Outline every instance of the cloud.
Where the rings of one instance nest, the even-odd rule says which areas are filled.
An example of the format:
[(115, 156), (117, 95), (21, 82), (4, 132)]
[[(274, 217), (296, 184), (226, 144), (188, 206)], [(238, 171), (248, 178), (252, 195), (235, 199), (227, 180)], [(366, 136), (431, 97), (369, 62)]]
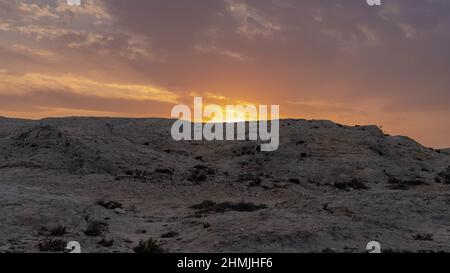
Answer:
[(67, 47), (73, 50), (89, 50), (102, 56), (111, 54), (126, 58), (133, 59), (143, 58), (148, 59), (155, 59), (150, 51), (149, 44), (145, 37), (138, 35), (113, 27), (113, 18), (105, 9), (102, 1), (87, 0), (83, 1), (82, 7), (71, 7), (64, 1), (44, 1), (40, 3), (27, 3), (20, 1), (12, 1), (6, 2), (2, 0), (0, 3), (4, 9), (0, 13), (2, 19), (0, 22), (0, 32), (4, 32), (22, 35), (21, 39), (26, 38), (36, 39), (36, 41), (45, 45), (51, 44), (54, 47), (62, 48)]
[(281, 30), (281, 26), (278, 24), (272, 21), (260, 10), (254, 7), (248, 5), (245, 1), (239, 0), (225, 0), (228, 6), (228, 10), (236, 20), (238, 24), (237, 33), (245, 35), (249, 37), (259, 36), (263, 36), (267, 37), (272, 35), (273, 33)]
[(60, 90), (65, 91), (69, 90), (70, 92), (82, 95), (88, 95), (107, 98), (143, 100), (149, 100), (170, 103), (177, 103), (179, 98), (177, 94), (157, 87), (146, 85), (115, 83), (108, 82), (108, 83), (96, 81), (78, 76), (72, 75), (53, 76), (37, 74), (13, 75), (9, 74), (0, 74), (0, 93), (7, 94), (13, 93), (16, 94), (26, 94), (34, 92), (36, 90)]
[(206, 44), (207, 45), (200, 44), (198, 44), (194, 46), (195, 50), (196, 50), (203, 53), (210, 53), (217, 54), (219, 55), (228, 57), (239, 61), (243, 61), (248, 59), (247, 57), (238, 52), (229, 50), (227, 49), (222, 49), (212, 45)]
[(71, 18), (78, 17), (84, 17), (93, 18), (97, 19), (96, 23), (107, 21), (112, 19), (111, 15), (106, 11), (104, 3), (100, 1), (90, 0), (82, 0), (82, 8), (78, 7), (69, 6), (65, 1), (57, 1), (56, 5), (55, 10), (58, 14), (62, 14), (67, 17)]
[(18, 5), (18, 10), (19, 10), (24, 13), (28, 18), (26, 19), (31, 19), (32, 21), (41, 19), (42, 18), (49, 18), (58, 19), (59, 17), (58, 15), (52, 12), (50, 6), (46, 5), (47, 6), (40, 6), (34, 3), (30, 4), (25, 3), (21, 1)]
[(27, 55), (29, 56), (42, 58), (51, 59), (55, 58), (55, 54), (52, 52), (47, 50), (41, 49), (37, 49), (29, 47), (25, 45), (19, 44), (14, 44), (11, 46), (11, 50), (17, 53)]
[(406, 38), (411, 39), (416, 39), (417, 37), (417, 32), (415, 28), (410, 25), (402, 23), (400, 23), (399, 26), (403, 31)]

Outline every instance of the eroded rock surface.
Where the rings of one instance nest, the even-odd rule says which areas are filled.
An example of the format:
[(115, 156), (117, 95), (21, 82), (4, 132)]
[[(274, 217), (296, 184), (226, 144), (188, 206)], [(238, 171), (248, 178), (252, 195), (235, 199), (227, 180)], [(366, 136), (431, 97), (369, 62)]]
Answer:
[(364, 252), (367, 241), (378, 240), (386, 251), (450, 251), (450, 215), (447, 211), (450, 201), (450, 151), (426, 148), (406, 137), (385, 135), (379, 128), (372, 126), (349, 127), (326, 121), (287, 120), (281, 122), (280, 148), (273, 153), (259, 152), (259, 142), (246, 141), (214, 142), (174, 142), (170, 136), (171, 120), (148, 119), (70, 118), (34, 121), (0, 118), (0, 252), (17, 252), (59, 251), (64, 242), (79, 241), (84, 252), (132, 252), (141, 240), (153, 239), (164, 251), (213, 252)]

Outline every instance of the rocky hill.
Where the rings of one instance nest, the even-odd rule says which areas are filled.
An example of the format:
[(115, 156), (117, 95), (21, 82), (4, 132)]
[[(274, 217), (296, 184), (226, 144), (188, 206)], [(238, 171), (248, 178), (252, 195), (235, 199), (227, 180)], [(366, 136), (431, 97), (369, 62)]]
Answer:
[(182, 252), (365, 252), (366, 242), (379, 240), (384, 251), (450, 251), (450, 216), (446, 211), (450, 201), (450, 150), (438, 150), (427, 148), (407, 137), (389, 136), (374, 126), (346, 126), (327, 121), (283, 120), (280, 124), (280, 148), (274, 152), (259, 152), (259, 141), (173, 141), (170, 136), (171, 120), (150, 119), (78, 118), (47, 119), (36, 121), (0, 118), (0, 252), (61, 251), (66, 242), (74, 240), (80, 242), (84, 252), (110, 252), (157, 251)]

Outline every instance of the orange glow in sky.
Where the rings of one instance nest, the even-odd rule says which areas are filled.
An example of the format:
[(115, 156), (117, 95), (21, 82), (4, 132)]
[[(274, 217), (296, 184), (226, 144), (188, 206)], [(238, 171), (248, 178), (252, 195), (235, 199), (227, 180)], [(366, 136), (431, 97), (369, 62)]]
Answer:
[[(326, 119), (345, 124), (372, 124), (380, 126), (391, 135), (406, 135), (426, 145), (439, 148), (450, 147), (450, 91), (450, 53), (444, 49), (450, 48), (450, 3), (443, 1), (386, 1), (379, 7), (370, 7), (363, 1), (307, 1), (286, 0), (282, 1), (207, 0), (187, 1), (159, 1), (83, 0), (82, 7), (69, 7), (65, 1), (51, 0), (34, 1), (0, 0), (0, 116), (38, 119), (57, 116), (169, 117), (173, 106), (179, 104), (192, 105), (193, 96), (203, 96), (204, 104), (231, 105), (280, 105), (280, 118)], [(235, 117), (227, 117), (223, 112), (224, 118), (213, 118), (211, 122), (241, 120)]]

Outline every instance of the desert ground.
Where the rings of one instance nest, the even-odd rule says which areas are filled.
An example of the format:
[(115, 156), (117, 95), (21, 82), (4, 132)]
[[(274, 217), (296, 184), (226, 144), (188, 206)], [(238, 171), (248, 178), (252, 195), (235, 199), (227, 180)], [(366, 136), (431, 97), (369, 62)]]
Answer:
[(174, 120), (111, 118), (58, 118), (38, 121), (0, 118), (0, 252), (61, 252), (68, 241), (79, 241), (83, 252), (268, 252), (365, 252), (367, 242), (375, 240), (381, 243), (383, 252), (450, 252), (450, 150), (438, 150), (425, 147), (407, 137), (387, 135), (376, 126), (345, 126), (328, 121), (282, 120), (280, 124), (280, 148), (274, 152), (259, 152), (259, 141), (173, 141), (169, 131)]

